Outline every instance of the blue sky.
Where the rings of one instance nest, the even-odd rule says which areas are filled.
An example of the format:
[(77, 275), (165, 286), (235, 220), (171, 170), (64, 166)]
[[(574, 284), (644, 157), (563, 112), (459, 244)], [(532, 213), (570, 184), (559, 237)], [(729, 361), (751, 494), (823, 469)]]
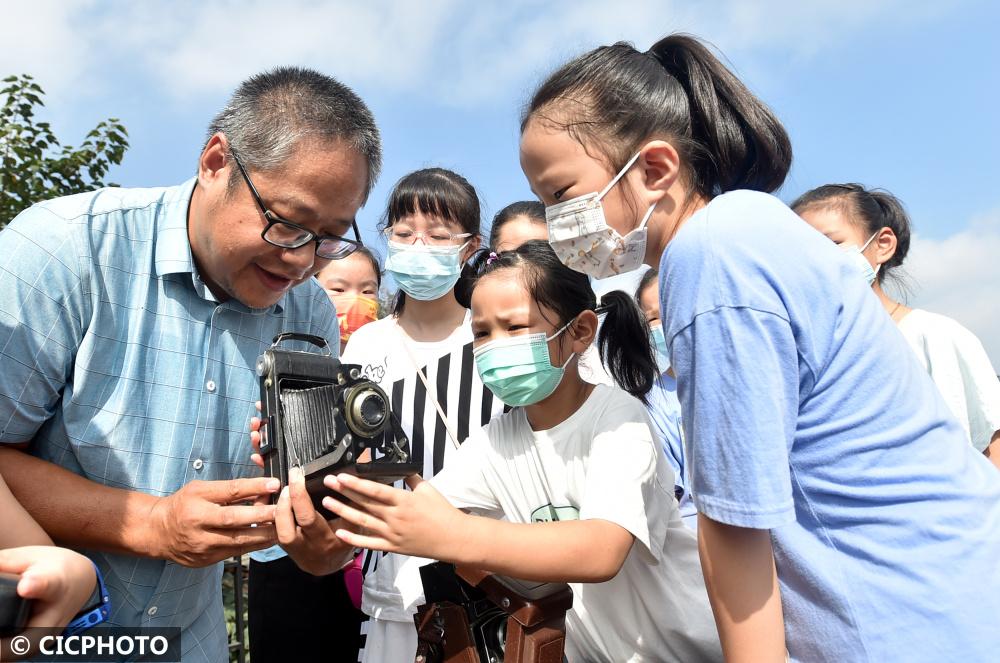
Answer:
[(907, 204), (917, 235), (907, 265), (911, 303), (955, 317), (981, 337), (996, 367), (1000, 366), (1000, 274), (995, 266), (1000, 253), (1000, 66), (1000, 3), (969, 0), (924, 3), (895, 0), (775, 0), (770, 2), (647, 0), (609, 2), (521, 0), (470, 3), (457, 0), (330, 2), (292, 0), (284, 2), (35, 0), (8, 4), (0, 34), (0, 74), (31, 72), (48, 93), (48, 118), (63, 141), (75, 143), (101, 118), (119, 116), (130, 132), (132, 147), (111, 178), (125, 186), (159, 186), (191, 177), (207, 123), (241, 78), (279, 64), (312, 66), (349, 84), (371, 105), (384, 136), (385, 173), (358, 219), (369, 240), (389, 189), (398, 177), (421, 166), (442, 165), (464, 174), (481, 192), (487, 218), (510, 201), (532, 197), (517, 164), (518, 112), (536, 84), (561, 62), (592, 47), (624, 38), (642, 49), (669, 31), (689, 31), (715, 43), (744, 81), (774, 109), (789, 131), (796, 152), (794, 169), (780, 194), (787, 201), (810, 187), (832, 181), (857, 181), (891, 190)]

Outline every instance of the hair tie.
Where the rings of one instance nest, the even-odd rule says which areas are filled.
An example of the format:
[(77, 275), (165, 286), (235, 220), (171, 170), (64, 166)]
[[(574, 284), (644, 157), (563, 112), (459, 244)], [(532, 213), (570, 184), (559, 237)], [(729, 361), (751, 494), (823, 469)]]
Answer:
[(490, 265), (493, 262), (499, 258), (498, 254), (495, 252), (490, 251), (486, 264), (486, 265)]

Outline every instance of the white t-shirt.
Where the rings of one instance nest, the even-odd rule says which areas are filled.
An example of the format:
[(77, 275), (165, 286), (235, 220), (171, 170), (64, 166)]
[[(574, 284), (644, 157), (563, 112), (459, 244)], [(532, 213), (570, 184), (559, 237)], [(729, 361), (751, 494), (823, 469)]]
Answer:
[[(396, 316), (390, 316), (363, 326), (352, 334), (342, 356), (342, 362), (361, 365), (364, 376), (379, 384), (389, 394), (391, 406), (409, 440), (414, 458), (423, 464), (422, 477), (430, 478), (443, 467), (446, 452), (454, 445), (428, 391), (418, 376), (407, 347), (424, 373), (448, 419), (452, 431), (460, 442), (504, 410), (504, 404), (483, 386), (474, 362), (469, 314), (447, 339), (435, 342), (419, 342), (409, 339), (400, 328)], [(418, 568), (429, 560), (366, 550), (363, 566), (365, 577), (362, 605), (364, 613), (377, 618), (412, 623), (412, 615), (423, 601), (422, 587)]]
[(723, 660), (699, 562), (695, 534), (681, 524), (675, 499), (673, 472), (653, 442), (649, 421), (642, 403), (618, 388), (597, 385), (583, 406), (562, 423), (546, 431), (532, 431), (522, 408), (517, 408), (491, 422), (481, 433), (472, 435), (455, 454), (450, 456), (444, 470), (431, 481), (454, 505), (522, 523), (574, 519), (603, 519), (619, 525), (635, 536), (635, 542), (617, 576), (605, 583), (571, 583), (575, 604), (567, 616), (567, 655), (570, 662), (681, 661), (688, 663)]
[(981, 451), (987, 447), (995, 431), (1000, 430), (1000, 381), (979, 339), (967, 329), (951, 318), (915, 308), (901, 319), (898, 326), (939, 389), (947, 404), (964, 428), (974, 448)]

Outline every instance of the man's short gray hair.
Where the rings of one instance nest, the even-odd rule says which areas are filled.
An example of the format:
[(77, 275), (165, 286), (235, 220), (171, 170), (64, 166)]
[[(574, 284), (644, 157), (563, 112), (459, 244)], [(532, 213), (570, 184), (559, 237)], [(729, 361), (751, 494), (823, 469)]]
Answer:
[[(380, 136), (371, 112), (362, 100), (348, 87), (330, 77), (310, 69), (295, 67), (282, 67), (250, 77), (239, 86), (225, 107), (213, 120), (208, 129), (208, 139), (220, 132), (226, 136), (230, 146), (247, 168), (265, 171), (282, 166), (303, 139), (343, 141), (365, 158), (368, 168), (366, 199), (379, 175), (382, 161)], [(236, 186), (240, 176), (234, 168), (229, 187)]]

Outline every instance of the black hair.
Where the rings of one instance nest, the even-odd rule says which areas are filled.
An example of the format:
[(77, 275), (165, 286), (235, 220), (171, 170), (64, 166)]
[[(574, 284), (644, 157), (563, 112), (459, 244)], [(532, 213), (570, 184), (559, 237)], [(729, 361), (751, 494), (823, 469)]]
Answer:
[(870, 237), (883, 228), (890, 228), (896, 236), (896, 250), (887, 262), (883, 264), (877, 276), (879, 283), (883, 281), (888, 272), (902, 265), (908, 252), (911, 238), (911, 221), (901, 201), (888, 191), (881, 189), (866, 189), (863, 185), (854, 183), (827, 184), (808, 191), (800, 196), (791, 204), (791, 209), (800, 214), (811, 209), (832, 209), (841, 212), (850, 222), (859, 227)]
[[(433, 167), (415, 171), (406, 175), (397, 182), (391, 193), (379, 230), (385, 230), (401, 218), (419, 212), (426, 215), (431, 215), (454, 222), (474, 238), (480, 236), (481, 212), (480, 201), (475, 189), (464, 177), (446, 168)], [(392, 310), (393, 316), (398, 316), (404, 311), (406, 296), (401, 289), (396, 296)], [(466, 265), (460, 278), (465, 278), (469, 272)]]
[(547, 241), (532, 240), (512, 250), (498, 254), (484, 250), (479, 252), (473, 262), (474, 274), (455, 295), (468, 308), (475, 287), (483, 276), (503, 270), (513, 270), (537, 305), (555, 312), (559, 319), (552, 322), (557, 329), (587, 310), (607, 314), (598, 334), (598, 345), (601, 358), (609, 373), (620, 387), (644, 402), (658, 375), (656, 361), (642, 314), (631, 296), (621, 291), (607, 292), (598, 303), (587, 276), (562, 264)]
[(507, 205), (496, 214), (492, 222), (489, 238), (489, 245), (490, 249), (496, 249), (500, 231), (505, 224), (514, 219), (521, 217), (525, 217), (534, 222), (542, 224), (546, 223), (545, 207), (540, 201), (519, 201)]
[(679, 152), (689, 190), (708, 199), (730, 190), (743, 189), (772, 192), (782, 185), (792, 162), (792, 148), (788, 135), (777, 118), (701, 41), (690, 35), (676, 34), (664, 37), (643, 54), (625, 41), (598, 48), (573, 60), (556, 71), (538, 88), (522, 116), (521, 131), (536, 116), (566, 131), (585, 147), (593, 147), (618, 171), (645, 142), (658, 138), (670, 141)]
[(375, 273), (377, 287), (380, 288), (382, 283), (382, 269), (379, 257), (369, 248), (363, 245), (358, 247), (354, 253), (363, 256), (368, 259)]
[(641, 297), (645, 290), (652, 284), (656, 282), (658, 275), (657, 269), (649, 268), (642, 276), (639, 282), (634, 295), (635, 299), (638, 305)]
[[(367, 165), (366, 200), (378, 177), (382, 166), (381, 138), (370, 109), (349, 87), (330, 77), (311, 69), (285, 66), (277, 68), (252, 76), (241, 83), (225, 106), (214, 118), (208, 128), (206, 143), (217, 133), (225, 134), (232, 151), (239, 155), (245, 167), (252, 170), (272, 170), (285, 164), (302, 142), (308, 140), (343, 141), (365, 159)], [(230, 174), (229, 190), (241, 185), (241, 177), (235, 167)]]

